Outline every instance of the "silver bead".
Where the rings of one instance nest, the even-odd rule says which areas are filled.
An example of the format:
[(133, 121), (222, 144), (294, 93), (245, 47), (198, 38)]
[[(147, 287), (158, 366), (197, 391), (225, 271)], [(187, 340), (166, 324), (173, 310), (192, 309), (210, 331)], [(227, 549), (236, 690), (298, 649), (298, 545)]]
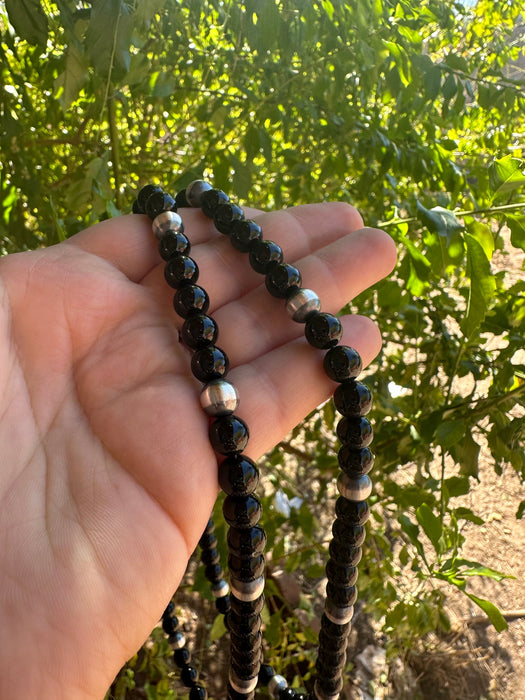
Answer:
[(362, 501), (369, 497), (372, 491), (372, 483), (368, 475), (364, 474), (357, 478), (351, 479), (346, 473), (341, 473), (338, 478), (337, 483), (338, 490), (341, 495), (348, 500), (353, 501)]
[(248, 679), (240, 679), (231, 668), (229, 674), (229, 681), (233, 689), (237, 692), (243, 694), (247, 694), (253, 691), (257, 687), (258, 681), (258, 675), (256, 675), (252, 678)]
[(200, 207), (202, 194), (206, 191), (212, 189), (212, 186), (204, 180), (195, 180), (188, 185), (186, 189), (186, 197), (188, 204), (192, 207)]
[(212, 595), (216, 598), (220, 598), (226, 596), (229, 592), (230, 588), (228, 583), (225, 579), (221, 579), (221, 580), (213, 584), (211, 588)]
[(173, 650), (180, 649), (186, 646), (186, 640), (185, 636), (182, 632), (178, 631), (174, 633), (174, 634), (170, 636), (169, 645)]
[(203, 408), (206, 413), (213, 416), (223, 416), (233, 413), (239, 405), (239, 397), (236, 389), (233, 385), (226, 381), (221, 379), (210, 381), (203, 389), (200, 396), (200, 401)]
[(264, 591), (265, 583), (265, 579), (264, 575), (256, 579), (248, 582), (240, 581), (231, 577), (230, 580), (230, 586), (232, 594), (238, 599), (244, 602), (256, 601)]
[(342, 607), (338, 607), (331, 602), (328, 598), (325, 603), (325, 609), (324, 611), (327, 618), (336, 625), (344, 625), (351, 621), (353, 616), (354, 608), (353, 606)]
[(281, 690), (284, 690), (288, 685), (286, 679), (282, 675), (274, 674), (268, 683), (268, 693), (275, 698), (277, 698)]
[(158, 240), (161, 240), (165, 233), (169, 230), (177, 232), (182, 228), (182, 219), (178, 213), (170, 211), (165, 211), (156, 216), (152, 223), (152, 229), (154, 234)]
[(314, 685), (314, 693), (317, 699), (318, 700), (338, 700), (339, 697), (341, 692), (337, 692), (331, 695), (326, 694), (321, 691), (319, 687), (318, 681), (316, 681)]
[(316, 293), (313, 290), (300, 288), (286, 301), (286, 309), (287, 311), (294, 321), (302, 323), (306, 321), (307, 315), (313, 311), (320, 310), (321, 306), (320, 300)]

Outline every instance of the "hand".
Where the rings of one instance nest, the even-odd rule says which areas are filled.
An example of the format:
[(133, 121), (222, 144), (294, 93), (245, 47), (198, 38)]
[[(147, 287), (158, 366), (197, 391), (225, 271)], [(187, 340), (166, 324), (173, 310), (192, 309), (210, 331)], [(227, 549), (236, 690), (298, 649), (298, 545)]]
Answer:
[[(209, 422), (198, 401), (200, 385), (191, 375), (189, 353), (178, 341), (179, 320), (172, 308), (173, 291), (164, 282), (162, 264), (147, 218), (136, 215), (105, 221), (54, 247), (0, 259), (0, 645), (1, 651), (0, 699), (101, 700), (119, 668), (142, 645), (177, 586), (209, 516), (218, 491), (216, 457), (206, 436)], [(290, 320), (282, 303), (268, 295), (261, 277), (198, 210), (183, 210), (183, 218), (200, 271), (199, 281), (209, 293), (212, 313), (220, 328), (219, 344), (228, 354), (232, 369), (229, 376), (242, 397), (237, 413), (250, 425), (251, 437), (246, 454), (257, 459), (335, 389), (322, 370), (322, 353), (310, 347), (303, 338), (303, 326)], [(324, 310), (333, 312), (390, 271), (396, 258), (393, 245), (386, 233), (363, 228), (358, 212), (344, 204), (319, 204), (257, 216), (266, 237), (282, 244), (286, 261), (299, 265), (305, 285), (320, 294)], [(345, 319), (344, 343), (355, 346), (367, 364), (380, 349), (380, 332), (368, 319), (354, 315)]]

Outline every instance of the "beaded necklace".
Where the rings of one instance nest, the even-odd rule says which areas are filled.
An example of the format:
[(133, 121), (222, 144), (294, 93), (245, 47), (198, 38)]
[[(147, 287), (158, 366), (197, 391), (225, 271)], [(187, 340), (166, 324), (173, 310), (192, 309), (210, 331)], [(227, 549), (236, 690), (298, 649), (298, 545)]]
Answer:
[[(206, 577), (210, 582), (217, 610), (224, 615), (230, 635), (229, 700), (253, 700), (256, 686), (263, 685), (275, 700), (337, 700), (342, 689), (347, 644), (357, 593), (356, 583), (369, 508), (366, 500), (373, 489), (369, 475), (374, 459), (369, 447), (373, 434), (371, 425), (365, 417), (371, 407), (371, 393), (367, 387), (356, 380), (362, 365), (359, 355), (353, 348), (339, 344), (343, 328), (337, 316), (321, 311), (320, 299), (312, 290), (303, 288), (299, 269), (283, 261), (283, 252), (275, 242), (264, 239), (261, 227), (254, 221), (245, 218), (242, 208), (229, 201), (227, 194), (198, 179), (173, 198), (158, 186), (148, 185), (140, 191), (133, 205), (133, 212), (147, 215), (152, 221), (152, 230), (159, 243), (160, 256), (166, 261), (165, 280), (175, 291), (173, 306), (183, 321), (181, 339), (192, 351), (191, 372), (204, 385), (200, 397), (202, 407), (213, 419), (209, 429), (210, 442), (218, 456), (219, 484), (226, 495), (223, 505), (223, 515), (229, 527), (227, 538), (229, 582), (225, 579), (217, 547), (213, 521), (209, 521), (199, 543)], [(262, 662), (261, 610), (264, 604), (264, 551), (267, 536), (259, 523), (262, 513), (261, 504), (254, 494), (260, 475), (255, 463), (243, 454), (249, 438), (248, 426), (235, 412), (240, 401), (235, 387), (225, 379), (230, 368), (226, 352), (215, 345), (218, 335), (217, 323), (208, 315), (209, 299), (205, 290), (197, 283), (199, 272), (196, 262), (189, 256), (191, 245), (177, 210), (184, 207), (200, 207), (237, 250), (248, 254), (251, 268), (265, 276), (265, 286), (272, 296), (285, 301), (286, 310), (294, 321), (304, 324), (306, 340), (315, 348), (327, 350), (322, 363), (327, 376), (338, 384), (333, 397), (336, 410), (343, 416), (336, 429), (341, 446), (337, 454), (341, 471), (337, 480), (338, 491), (326, 572), (328, 582), (317, 655), (315, 682), (311, 693), (298, 692), (287, 685), (286, 679)], [(199, 680), (171, 601), (162, 615), (162, 624), (191, 700), (206, 700), (207, 692)]]

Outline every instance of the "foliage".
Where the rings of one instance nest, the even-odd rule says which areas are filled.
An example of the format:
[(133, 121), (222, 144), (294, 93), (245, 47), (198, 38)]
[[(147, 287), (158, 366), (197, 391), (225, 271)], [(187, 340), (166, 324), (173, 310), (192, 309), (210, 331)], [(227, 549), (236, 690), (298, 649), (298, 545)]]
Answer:
[[(442, 607), (442, 589), (426, 585), (440, 579), (466, 592), (500, 630), (506, 623), (492, 603), (478, 599), (466, 586), (473, 576), (502, 577), (497, 571), (462, 558), (463, 526), (483, 524), (479, 516), (455, 501), (476, 484), (481, 445), (487, 444), (496, 471), (509, 462), (524, 480), (525, 371), (524, 360), (525, 283), (514, 260), (518, 249), (525, 250), (523, 77), (513, 63), (522, 53), (519, 2), (480, 0), (473, 6), (439, 0), (269, 0), (259, 3), (254, 0), (92, 0), (8, 0), (0, 4), (1, 134), (0, 192), (3, 204), (0, 228), (2, 253), (53, 244), (93, 221), (128, 211), (137, 186), (155, 180), (175, 191), (197, 177), (211, 177), (220, 187), (267, 208), (321, 199), (344, 199), (361, 208), (370, 223), (388, 228), (399, 244), (400, 261), (395, 275), (354, 301), (359, 310), (379, 320), (386, 347), (366, 379), (375, 391), (377, 474), (381, 473), (370, 543), (363, 567), (361, 591), (396, 647), (448, 623)], [(322, 503), (332, 492), (336, 465), (330, 436), (336, 417), (327, 405), (266, 458), (277, 477), (266, 479), (264, 502), (276, 517), (267, 521), (273, 563), (286, 555), (287, 567), (300, 567), (312, 577), (321, 575), (317, 519), (306, 498)], [(306, 499), (304, 505), (283, 516), (276, 511), (276, 494)], [(296, 457), (296, 478), (288, 480), (289, 458)], [(523, 517), (525, 501), (516, 512)]]

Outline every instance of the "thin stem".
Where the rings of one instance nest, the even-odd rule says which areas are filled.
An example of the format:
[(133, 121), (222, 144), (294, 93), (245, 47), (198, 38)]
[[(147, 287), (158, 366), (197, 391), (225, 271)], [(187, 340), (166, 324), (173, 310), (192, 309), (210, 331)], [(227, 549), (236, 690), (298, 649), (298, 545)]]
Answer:
[[(510, 204), (473, 210), (453, 210), (454, 215), (458, 217), (465, 216), (474, 216), (480, 214), (496, 214), (501, 212), (525, 209), (525, 202), (520, 202), (518, 203)], [(405, 217), (407, 218), (397, 217), (399, 218), (378, 222), (377, 226), (384, 228), (390, 226), (408, 223), (420, 222), (419, 221), (418, 217)]]

